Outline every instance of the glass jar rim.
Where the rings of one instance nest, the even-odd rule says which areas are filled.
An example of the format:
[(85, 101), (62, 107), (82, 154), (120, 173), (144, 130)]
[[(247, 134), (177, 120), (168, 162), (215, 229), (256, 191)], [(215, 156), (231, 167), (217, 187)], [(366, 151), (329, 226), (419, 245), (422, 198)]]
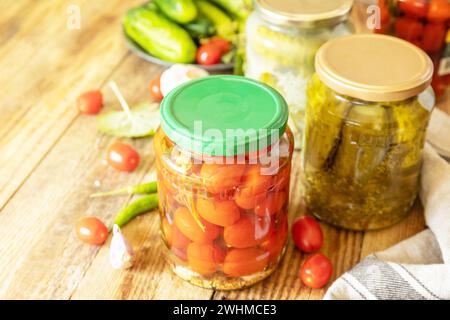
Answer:
[(239, 76), (219, 75), (193, 80), (180, 86), (171, 91), (163, 100), (161, 104), (161, 127), (169, 138), (175, 143), (188, 150), (195, 152), (212, 156), (231, 156), (240, 155), (260, 150), (278, 141), (286, 129), (288, 117), (288, 109), (287, 104), (281, 95), (272, 88), (260, 82)]

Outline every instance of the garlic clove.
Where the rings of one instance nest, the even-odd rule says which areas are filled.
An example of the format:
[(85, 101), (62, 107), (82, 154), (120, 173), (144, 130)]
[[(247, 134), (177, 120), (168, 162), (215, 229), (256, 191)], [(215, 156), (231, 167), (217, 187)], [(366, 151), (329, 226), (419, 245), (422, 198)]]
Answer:
[(134, 262), (135, 254), (133, 249), (127, 240), (123, 235), (118, 225), (115, 224), (113, 227), (113, 236), (111, 241), (109, 254), (112, 267), (116, 269), (126, 269), (131, 268)]
[(161, 75), (160, 82), (160, 86), (162, 95), (165, 96), (172, 90), (178, 86), (184, 83), (194, 79), (205, 77), (209, 75), (209, 73), (203, 69), (197, 67), (192, 65), (176, 64), (169, 68), (164, 71)]

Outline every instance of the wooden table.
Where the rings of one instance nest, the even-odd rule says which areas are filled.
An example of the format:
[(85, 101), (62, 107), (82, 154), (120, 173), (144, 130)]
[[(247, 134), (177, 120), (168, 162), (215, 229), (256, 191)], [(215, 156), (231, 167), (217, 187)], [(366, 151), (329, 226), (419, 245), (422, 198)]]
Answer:
[[(117, 172), (104, 164), (105, 148), (116, 139), (102, 135), (96, 130), (94, 117), (79, 115), (73, 101), (81, 92), (94, 88), (101, 88), (104, 94), (106, 108), (118, 108), (118, 103), (106, 85), (110, 80), (115, 80), (130, 104), (150, 100), (147, 85), (150, 79), (163, 69), (138, 59), (125, 48), (121, 33), (121, 21), (126, 9), (143, 1), (108, 0), (104, 1), (72, 0), (68, 1), (2, 0), (0, 6), (0, 86), (2, 93), (0, 108), (0, 238), (0, 298), (79, 299), (321, 299), (326, 289), (312, 290), (300, 284), (297, 271), (305, 256), (295, 249), (290, 239), (285, 257), (277, 271), (268, 279), (249, 289), (232, 292), (221, 292), (197, 288), (177, 278), (168, 268), (162, 255), (159, 232), (159, 216), (154, 212), (139, 217), (122, 230), (137, 251), (137, 263), (130, 271), (115, 271), (110, 266), (108, 255), (109, 242), (102, 247), (88, 246), (77, 240), (74, 234), (74, 226), (79, 217), (95, 214), (110, 225), (116, 213), (130, 201), (130, 197), (114, 197), (106, 199), (88, 199), (91, 193), (155, 179), (153, 150), (151, 139), (129, 141), (139, 150), (143, 161), (136, 173), (128, 174)], [(385, 230), (367, 233), (344, 231), (323, 224), (326, 242), (322, 251), (332, 259), (335, 269), (334, 279), (369, 254), (386, 248), (424, 229), (421, 205), (417, 202), (411, 215), (401, 223)], [(299, 191), (299, 155), (295, 154), (291, 187), (290, 220), (303, 213)], [(67, 25), (78, 7), (81, 11), (81, 29), (70, 30)]]

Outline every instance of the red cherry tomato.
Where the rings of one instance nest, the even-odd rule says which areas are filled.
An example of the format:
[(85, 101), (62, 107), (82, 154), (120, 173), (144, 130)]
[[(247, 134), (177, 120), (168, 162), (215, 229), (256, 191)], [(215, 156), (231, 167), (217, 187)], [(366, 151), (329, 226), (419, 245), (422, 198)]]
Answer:
[(427, 16), (428, 8), (428, 0), (400, 0), (399, 5), (400, 10), (404, 12), (407, 16), (417, 18), (423, 18)]
[(307, 286), (311, 288), (318, 289), (323, 287), (327, 284), (331, 277), (333, 272), (332, 262), (324, 255), (321, 253), (316, 253), (308, 258), (302, 266), (300, 270), (300, 278), (303, 283)]
[(415, 44), (420, 41), (423, 34), (424, 27), (422, 23), (411, 18), (406, 17), (402, 17), (397, 19), (395, 23), (395, 31), (397, 36), (405, 40)]
[(208, 44), (213, 44), (221, 48), (222, 54), (226, 53), (231, 50), (231, 45), (229, 41), (225, 39), (218, 37), (212, 37), (208, 42)]
[(313, 217), (307, 216), (303, 216), (296, 219), (292, 227), (292, 234), (293, 240), (297, 248), (303, 252), (309, 253), (318, 250), (322, 247), (323, 243), (323, 234), (320, 226), (318, 222)]
[(127, 144), (119, 142), (115, 142), (108, 148), (107, 155), (107, 162), (114, 168), (120, 171), (131, 172), (135, 170), (139, 164), (140, 160), (140, 156), (134, 148)]
[(160, 87), (160, 75), (150, 81), (149, 88), (150, 93), (153, 98), (158, 101), (162, 100), (163, 98)]
[(203, 65), (212, 65), (220, 63), (221, 58), (223, 54), (222, 48), (217, 45), (208, 43), (205, 44), (201, 46), (200, 46), (197, 52), (197, 63)]
[(450, 3), (446, 0), (431, 0), (430, 3), (427, 18), (428, 21), (433, 22), (444, 22), (449, 19), (450, 19)]
[(420, 47), (426, 52), (431, 54), (439, 52), (443, 46), (445, 42), (446, 30), (445, 24), (441, 23), (430, 23), (425, 26), (423, 34), (422, 42)]
[(103, 244), (106, 240), (108, 236), (108, 230), (102, 221), (95, 217), (90, 216), (88, 217), (84, 217), (79, 220), (76, 225), (76, 233), (78, 238), (82, 241), (88, 244), (97, 245)]
[(97, 90), (93, 91), (86, 92), (82, 94), (77, 98), (76, 103), (77, 107), (82, 114), (90, 115), (97, 114), (101, 109), (103, 105), (103, 97), (101, 92)]

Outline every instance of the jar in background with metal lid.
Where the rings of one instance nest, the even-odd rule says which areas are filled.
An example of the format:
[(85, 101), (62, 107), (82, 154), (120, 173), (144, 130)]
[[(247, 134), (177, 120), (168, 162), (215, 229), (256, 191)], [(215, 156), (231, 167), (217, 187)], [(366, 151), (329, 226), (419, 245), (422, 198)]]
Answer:
[(286, 103), (278, 92), (266, 85), (248, 78), (233, 76), (211, 76), (180, 85), (164, 98), (161, 105), (161, 126), (154, 138), (162, 235), (165, 245), (167, 259), (176, 274), (194, 284), (204, 287), (224, 290), (242, 288), (253, 284), (270, 275), (276, 268), (283, 254), (288, 234), (287, 210), (289, 197), (289, 180), (293, 147), (293, 138), (287, 127), (288, 111)]
[(306, 89), (307, 83), (314, 71), (314, 57), (319, 47), (327, 41), (337, 37), (354, 33), (353, 25), (348, 18), (354, 0), (256, 0), (254, 11), (247, 20), (246, 35), (246, 54), (245, 75), (270, 85), (279, 91), (286, 100), (289, 106), (290, 116), (289, 124), (294, 134), (296, 148), (300, 149), (302, 140), (301, 136), (304, 126), (304, 112), (306, 105)]
[(307, 88), (308, 99), (304, 145), (302, 152), (302, 179), (305, 190), (305, 199), (309, 213), (334, 225), (355, 230), (367, 230), (387, 227), (406, 217), (418, 194), (422, 150), (430, 114), (436, 100), (430, 85), (433, 72), (433, 62), (421, 49), (403, 40), (389, 36), (368, 34), (350, 36), (332, 40), (321, 47), (315, 59), (316, 72)]

